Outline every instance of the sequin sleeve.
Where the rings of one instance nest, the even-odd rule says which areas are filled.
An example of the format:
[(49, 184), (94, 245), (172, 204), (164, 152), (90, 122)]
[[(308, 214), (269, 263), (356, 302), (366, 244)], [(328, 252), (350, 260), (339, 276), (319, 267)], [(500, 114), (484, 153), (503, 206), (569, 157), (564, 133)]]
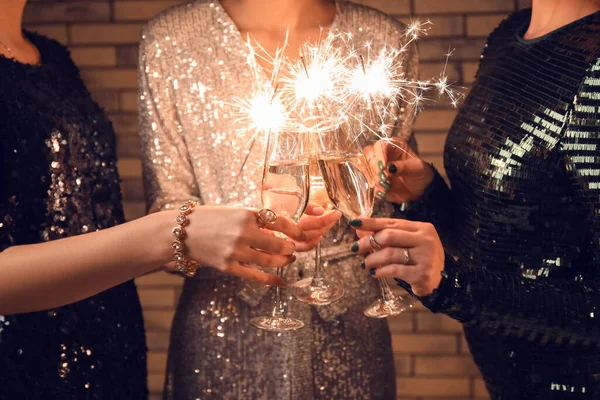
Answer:
[(553, 343), (569, 347), (596, 346), (600, 344), (600, 320), (597, 314), (597, 308), (600, 304), (600, 279), (598, 275), (600, 262), (600, 112), (600, 60), (588, 72), (576, 97), (560, 145), (561, 158), (579, 206), (587, 211), (588, 220), (587, 247), (578, 250), (585, 255), (580, 262), (587, 264), (578, 270), (586, 272), (571, 279), (548, 278), (544, 279), (532, 279), (516, 274), (482, 268), (464, 261), (456, 261), (448, 254), (442, 284), (432, 295), (423, 299), (424, 304), (433, 311), (445, 313), (467, 325), (476, 325), (503, 335), (523, 339), (540, 344)]
[(454, 199), (450, 188), (438, 171), (434, 167), (434, 177), (432, 181), (428, 186), (419, 200), (405, 204), (404, 212), (407, 218), (414, 221), (428, 222), (433, 224), (436, 228), (445, 247), (449, 249), (454, 249), (452, 230), (454, 217), (453, 206), (454, 208)]
[(143, 164), (143, 174), (147, 205), (150, 212), (174, 208), (189, 199), (200, 201), (198, 188), (188, 153), (188, 148), (183, 135), (174, 99), (173, 77), (169, 75), (169, 70), (166, 64), (168, 55), (161, 44), (161, 40), (168, 40), (168, 38), (159, 39), (153, 35), (152, 24), (145, 28), (140, 46), (139, 79), (139, 100), (140, 128)]

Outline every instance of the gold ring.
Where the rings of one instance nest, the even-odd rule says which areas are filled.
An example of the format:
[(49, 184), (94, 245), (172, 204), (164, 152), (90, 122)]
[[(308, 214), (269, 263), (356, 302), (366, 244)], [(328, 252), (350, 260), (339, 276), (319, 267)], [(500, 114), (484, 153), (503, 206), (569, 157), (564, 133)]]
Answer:
[(373, 250), (378, 251), (382, 249), (383, 248), (376, 240), (372, 234), (369, 238), (370, 246), (371, 246)]
[(263, 228), (267, 226), (267, 225), (271, 225), (275, 223), (277, 219), (277, 215), (273, 210), (266, 208), (262, 208), (264, 209), (259, 210), (257, 214), (257, 221), (260, 227)]
[(411, 264), (411, 259), (409, 253), (408, 248), (405, 247), (404, 250), (404, 258), (405, 256), (404, 264), (407, 265)]

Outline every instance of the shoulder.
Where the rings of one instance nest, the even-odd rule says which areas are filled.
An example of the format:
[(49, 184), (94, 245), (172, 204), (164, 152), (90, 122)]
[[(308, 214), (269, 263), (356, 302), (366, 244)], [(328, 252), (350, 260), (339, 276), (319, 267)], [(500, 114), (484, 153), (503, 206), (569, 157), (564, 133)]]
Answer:
[(488, 38), (488, 45), (490, 46), (503, 43), (508, 41), (512, 42), (516, 39), (516, 35), (528, 25), (531, 17), (531, 9), (524, 9), (511, 14), (503, 20), (500, 23), (491, 33)]
[(208, 43), (215, 40), (214, 36), (207, 33), (218, 30), (220, 4), (207, 0), (197, 0), (169, 8), (147, 21), (142, 30), (142, 35), (140, 43), (140, 52), (141, 56), (168, 54), (179, 51), (185, 48), (210, 47)]
[(174, 36), (182, 34), (194, 26), (211, 23), (215, 10), (219, 5), (212, 1), (208, 0), (198, 0), (174, 6), (169, 8), (155, 16), (146, 23), (143, 29), (143, 35), (150, 36), (158, 38), (163, 34)]
[(26, 36), (37, 48), (42, 57), (45, 64), (59, 65), (63, 67), (76, 68), (74, 62), (72, 61), (70, 53), (67, 47), (55, 40), (39, 33), (30, 31), (26, 31)]
[(406, 31), (406, 26), (395, 18), (377, 9), (361, 4), (354, 3), (349, 1), (339, 1), (338, 4), (339, 11), (344, 27), (384, 33), (385, 34), (394, 34), (401, 35)]

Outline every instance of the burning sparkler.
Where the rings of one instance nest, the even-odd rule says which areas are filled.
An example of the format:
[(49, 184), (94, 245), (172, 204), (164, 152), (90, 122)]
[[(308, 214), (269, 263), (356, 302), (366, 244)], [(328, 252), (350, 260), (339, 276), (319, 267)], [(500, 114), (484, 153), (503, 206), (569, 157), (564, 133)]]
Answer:
[[(308, 43), (302, 47), (300, 59), (293, 61), (284, 58), (282, 49), (268, 62), (273, 68), (270, 82), (264, 82), (256, 53), (250, 44), (248, 62), (256, 80), (255, 89), (248, 99), (235, 99), (233, 104), (237, 116), (236, 125), (253, 132), (252, 145), (257, 134), (265, 137), (269, 132), (283, 130), (321, 135), (345, 125), (355, 141), (368, 134), (384, 139), (390, 138), (398, 122), (398, 109), (409, 108), (417, 113), (428, 100), (430, 94), (448, 97), (455, 107), (463, 96), (452, 88), (448, 80), (445, 66), (438, 79), (422, 81), (407, 76), (404, 72), (408, 63), (409, 47), (422, 35), (426, 35), (431, 22), (410, 22), (404, 34), (405, 40), (400, 49), (386, 46), (375, 53), (370, 42), (356, 43), (353, 35), (330, 31), (314, 44)], [(452, 53), (448, 51), (446, 65)]]

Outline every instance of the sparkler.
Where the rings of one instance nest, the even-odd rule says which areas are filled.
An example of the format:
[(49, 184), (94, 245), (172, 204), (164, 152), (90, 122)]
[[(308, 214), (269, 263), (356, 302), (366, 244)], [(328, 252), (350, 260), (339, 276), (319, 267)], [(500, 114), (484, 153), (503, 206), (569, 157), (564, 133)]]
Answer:
[(431, 94), (448, 97), (455, 108), (462, 97), (449, 83), (446, 69), (452, 50), (446, 54), (446, 64), (437, 79), (421, 80), (406, 75), (405, 70), (410, 61), (407, 56), (411, 54), (409, 47), (430, 29), (431, 22), (413, 21), (406, 28), (402, 46), (398, 48), (386, 46), (375, 52), (371, 42), (357, 43), (352, 35), (338, 32), (330, 32), (320, 37), (316, 44), (307, 43), (302, 47), (299, 59), (295, 61), (283, 58), (283, 48), (271, 60), (265, 60), (273, 67), (270, 82), (264, 82), (256, 54), (249, 42), (248, 64), (255, 78), (255, 88), (248, 98), (234, 100), (235, 124), (243, 130), (253, 132), (252, 146), (258, 134), (264, 138), (271, 132), (283, 130), (322, 135), (339, 128), (347, 130), (354, 140), (373, 135), (381, 139), (389, 139), (399, 123), (398, 115), (401, 110), (417, 112), (431, 99)]

